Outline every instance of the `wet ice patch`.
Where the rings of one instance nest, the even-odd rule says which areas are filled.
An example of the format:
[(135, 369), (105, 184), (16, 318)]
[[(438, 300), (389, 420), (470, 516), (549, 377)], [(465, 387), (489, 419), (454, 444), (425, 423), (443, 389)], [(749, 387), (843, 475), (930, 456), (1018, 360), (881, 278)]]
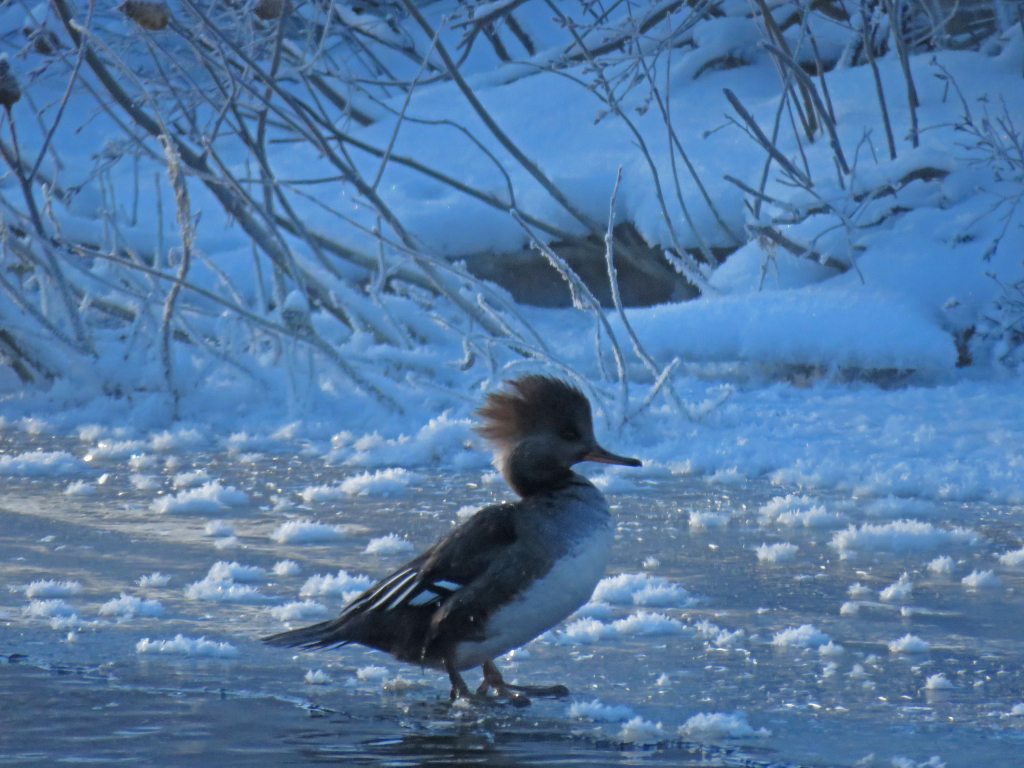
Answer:
[(294, 601), (269, 609), (271, 616), (280, 621), (294, 621), (322, 617), (328, 613), (326, 606), (309, 599), (302, 601)]
[(901, 520), (886, 524), (863, 524), (859, 526), (853, 525), (844, 530), (834, 534), (829, 546), (839, 551), (840, 556), (845, 559), (857, 550), (901, 552), (926, 550), (949, 544), (977, 545), (983, 538), (974, 530), (957, 526), (949, 529), (939, 528), (927, 522), (908, 520)]
[(298, 574), (301, 570), (300, 566), (296, 562), (286, 559), (276, 562), (272, 569), (274, 574), (281, 577), (293, 576)]
[(328, 574), (323, 576), (319, 574), (309, 577), (300, 589), (299, 596), (345, 595), (354, 592), (361, 592), (367, 589), (373, 584), (373, 580), (365, 575), (352, 575), (344, 570), (340, 570), (336, 576)]
[(289, 521), (280, 525), (270, 534), (270, 538), (281, 544), (309, 543), (313, 542), (334, 541), (346, 538), (347, 534), (346, 530), (339, 526), (333, 526), (318, 522), (303, 519)]
[(383, 537), (374, 538), (370, 540), (365, 550), (365, 554), (387, 555), (396, 554), (413, 550), (413, 545), (408, 541), (391, 532)]
[(772, 563), (792, 560), (799, 548), (799, 546), (786, 542), (770, 544), (766, 543), (755, 548), (755, 552), (759, 561)]
[(936, 690), (951, 689), (955, 687), (953, 683), (942, 673), (938, 673), (931, 675), (926, 679), (925, 688), (929, 690)]
[(960, 581), (963, 585), (972, 589), (1001, 587), (1001, 579), (991, 570), (982, 571), (974, 570)]
[(908, 573), (904, 572), (897, 581), (880, 591), (880, 599), (884, 601), (896, 601), (903, 600), (910, 596), (913, 590), (913, 584), (910, 580)]
[(601, 579), (594, 590), (590, 602), (655, 607), (690, 607), (697, 601), (687, 590), (676, 584), (672, 584), (665, 578), (644, 573), (624, 573)]
[(42, 597), (63, 597), (78, 594), (82, 592), (82, 587), (79, 581), (67, 581), (59, 582), (55, 580), (38, 580), (31, 583), (23, 588), (27, 597), (31, 598)]
[(83, 480), (78, 480), (70, 482), (64, 491), (64, 495), (88, 495), (95, 494), (97, 490), (96, 486), (91, 482)]
[(737, 710), (731, 714), (723, 713), (699, 713), (689, 718), (678, 730), (680, 736), (695, 738), (735, 738), (756, 737), (761, 738), (770, 736), (771, 732), (764, 727), (755, 729), (749, 725), (746, 713), (742, 710)]
[(229, 506), (236, 506), (245, 504), (248, 500), (246, 494), (231, 486), (223, 487), (218, 480), (204, 483), (201, 487), (182, 491), (175, 495), (159, 497), (152, 502), (150, 509), (158, 513), (176, 512), (195, 513), (210, 513), (219, 511)]
[(211, 478), (205, 470), (199, 469), (199, 470), (175, 474), (172, 479), (172, 485), (175, 489), (199, 486), (211, 481)]
[(908, 633), (902, 637), (891, 641), (888, 645), (890, 653), (927, 653), (930, 649), (930, 643), (917, 636)]
[(110, 600), (103, 604), (98, 611), (100, 615), (118, 616), (124, 618), (131, 618), (135, 616), (150, 617), (158, 617), (163, 615), (164, 609), (160, 602), (154, 599), (146, 600), (135, 597), (122, 592), (120, 598)]
[(567, 716), (571, 719), (578, 719), (591, 720), (597, 722), (625, 722), (635, 717), (635, 713), (630, 707), (623, 705), (606, 705), (596, 698), (589, 702), (572, 702), (567, 711)]
[(204, 637), (194, 638), (187, 637), (182, 634), (178, 634), (171, 640), (152, 640), (148, 638), (141, 639), (136, 645), (136, 653), (156, 653), (209, 656), (216, 657), (234, 657), (238, 655), (237, 648), (229, 643), (212, 641), (208, 640)]
[(26, 476), (44, 476), (64, 474), (83, 470), (87, 466), (83, 461), (68, 453), (61, 451), (46, 452), (42, 451), (34, 451), (20, 454), (15, 456), (5, 455), (0, 456), (0, 475)]
[(831, 642), (830, 636), (810, 624), (805, 624), (798, 627), (790, 627), (775, 634), (771, 642), (772, 646), (783, 647), (799, 647), (803, 648), (812, 647), (816, 648)]
[(151, 573), (153, 574), (144, 575), (138, 579), (139, 586), (144, 588), (149, 587), (161, 587), (166, 586), (172, 577), (158, 572)]
[(266, 572), (263, 568), (256, 566), (245, 566), (235, 562), (219, 561), (210, 568), (207, 575), (207, 580), (220, 581), (228, 580), (247, 581), (260, 580), (266, 578)]

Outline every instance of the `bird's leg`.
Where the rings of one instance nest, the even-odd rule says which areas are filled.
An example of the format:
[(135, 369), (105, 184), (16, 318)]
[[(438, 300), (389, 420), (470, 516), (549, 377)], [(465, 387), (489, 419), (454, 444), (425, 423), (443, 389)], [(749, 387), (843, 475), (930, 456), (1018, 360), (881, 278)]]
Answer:
[[(485, 681), (497, 690), (503, 692), (507, 695), (513, 695), (517, 692), (534, 696), (564, 697), (569, 695), (569, 690), (565, 685), (543, 686), (524, 686), (505, 683), (492, 660), (484, 664)], [(497, 684), (490, 681), (490, 676), (495, 677)], [(490, 664), (490, 670), (487, 669)]]
[(506, 698), (515, 706), (526, 706), (530, 704), (529, 698), (521, 693), (517, 693), (512, 686), (506, 684), (500, 672), (492, 660), (488, 660), (482, 666), (484, 679), (476, 694), (486, 694), (488, 688), (493, 688), (500, 697)]
[(452, 686), (450, 694), (450, 698), (454, 700), (458, 698), (470, 698), (470, 692), (468, 687), (455, 665), (454, 656), (450, 654), (445, 656), (444, 661), (445, 669), (448, 674)]

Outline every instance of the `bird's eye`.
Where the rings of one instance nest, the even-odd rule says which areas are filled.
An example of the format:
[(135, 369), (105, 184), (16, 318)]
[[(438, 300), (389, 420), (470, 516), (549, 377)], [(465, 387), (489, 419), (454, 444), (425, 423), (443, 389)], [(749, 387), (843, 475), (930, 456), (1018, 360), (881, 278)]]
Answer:
[(580, 437), (580, 432), (575, 426), (569, 425), (570, 426), (563, 427), (560, 432), (560, 437), (565, 440), (571, 442), (578, 440)]

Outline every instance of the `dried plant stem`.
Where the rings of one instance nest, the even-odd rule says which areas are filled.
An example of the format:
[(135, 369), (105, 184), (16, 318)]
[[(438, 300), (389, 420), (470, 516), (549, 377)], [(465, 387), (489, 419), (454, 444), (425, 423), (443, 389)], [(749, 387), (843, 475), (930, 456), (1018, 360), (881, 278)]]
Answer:
[(161, 327), (161, 356), (167, 390), (172, 398), (172, 418), (178, 419), (180, 395), (174, 385), (172, 352), (171, 345), (171, 326), (174, 314), (174, 306), (190, 268), (194, 236), (191, 219), (191, 209), (186, 182), (181, 172), (175, 147), (169, 138), (161, 137), (167, 162), (168, 174), (174, 194), (176, 207), (176, 216), (182, 240), (181, 260), (177, 274), (177, 279), (172, 285), (165, 299)]

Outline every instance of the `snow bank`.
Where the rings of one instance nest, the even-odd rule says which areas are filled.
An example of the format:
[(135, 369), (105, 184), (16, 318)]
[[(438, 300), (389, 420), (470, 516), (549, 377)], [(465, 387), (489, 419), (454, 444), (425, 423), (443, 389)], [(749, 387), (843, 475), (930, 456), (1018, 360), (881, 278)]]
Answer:
[(319, 574), (309, 577), (301, 588), (299, 594), (304, 597), (309, 596), (338, 595), (343, 596), (353, 593), (358, 593), (366, 590), (374, 583), (372, 579), (365, 575), (350, 575), (346, 570), (340, 570), (336, 576)]
[(382, 537), (374, 538), (370, 540), (364, 552), (367, 554), (388, 555), (411, 551), (414, 549), (413, 545), (408, 541), (400, 537), (397, 534), (391, 533)]
[(157, 653), (210, 656), (217, 657), (234, 657), (238, 655), (238, 651), (236, 647), (226, 642), (218, 642), (207, 640), (203, 637), (195, 638), (190, 638), (178, 633), (172, 640), (152, 640), (148, 638), (141, 639), (136, 645), (136, 653)]
[(829, 546), (839, 551), (841, 557), (846, 558), (856, 550), (901, 552), (926, 550), (949, 544), (976, 545), (982, 541), (982, 537), (974, 530), (961, 527), (955, 527), (948, 529), (939, 528), (928, 522), (909, 520), (902, 520), (886, 524), (863, 524), (859, 526), (853, 525), (844, 530), (834, 534)]
[(721, 713), (699, 713), (691, 717), (678, 729), (680, 736), (695, 738), (733, 738), (756, 737), (761, 738), (770, 736), (772, 732), (763, 727), (756, 730), (749, 725), (746, 713), (742, 710), (737, 710), (731, 714)]
[(339, 526), (333, 526), (304, 519), (290, 521), (279, 525), (270, 535), (271, 539), (281, 544), (289, 544), (330, 541), (334, 541), (346, 538), (347, 534), (346, 530)]
[(654, 607), (690, 607), (697, 601), (687, 590), (676, 584), (672, 584), (665, 578), (643, 573), (625, 573), (600, 579), (589, 602)]
[(122, 592), (120, 598), (109, 600), (100, 607), (99, 614), (118, 616), (124, 618), (130, 618), (134, 616), (153, 617), (163, 616), (164, 609), (160, 602), (154, 599), (146, 600), (135, 597)]
[(160, 497), (153, 501), (149, 508), (158, 513), (176, 512), (197, 513), (210, 513), (219, 511), (229, 506), (236, 506), (246, 504), (249, 498), (242, 492), (231, 486), (225, 487), (221, 485), (219, 481), (210, 481), (198, 488), (182, 491), (175, 495)]
[(0, 455), (0, 475), (27, 476), (49, 476), (81, 471), (87, 466), (83, 461), (72, 455), (62, 451), (45, 452), (41, 451), (21, 453), (15, 456), (5, 455)]
[(790, 627), (775, 634), (771, 642), (772, 646), (783, 647), (798, 647), (803, 648), (812, 647), (816, 648), (831, 642), (830, 636), (809, 624), (805, 624), (798, 627)]

